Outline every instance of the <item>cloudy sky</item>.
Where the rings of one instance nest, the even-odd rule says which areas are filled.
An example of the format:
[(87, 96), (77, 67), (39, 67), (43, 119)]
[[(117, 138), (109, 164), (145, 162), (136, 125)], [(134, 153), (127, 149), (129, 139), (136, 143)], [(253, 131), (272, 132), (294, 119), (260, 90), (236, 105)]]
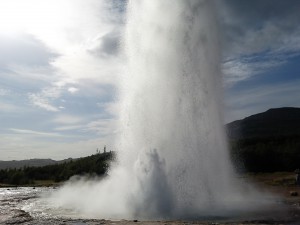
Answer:
[[(118, 88), (124, 69), (124, 60), (120, 52), (120, 44), (126, 16), (125, 0), (1, 0), (0, 6), (0, 160), (6, 160), (30, 158), (48, 158), (59, 159), (84, 156), (95, 153), (97, 148), (102, 150), (104, 145), (113, 148), (114, 138), (117, 132), (118, 102)], [(222, 69), (224, 84), (225, 121), (228, 122), (276, 107), (291, 106), (300, 107), (300, 25), (300, 1), (296, 0), (251, 0), (217, 0), (217, 6), (220, 23), (223, 58)]]

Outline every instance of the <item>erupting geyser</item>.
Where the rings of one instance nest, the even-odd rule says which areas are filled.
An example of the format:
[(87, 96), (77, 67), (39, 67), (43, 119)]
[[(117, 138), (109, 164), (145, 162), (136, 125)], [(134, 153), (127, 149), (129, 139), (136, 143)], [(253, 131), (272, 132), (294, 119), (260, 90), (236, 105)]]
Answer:
[(138, 0), (130, 2), (128, 14), (129, 14), (126, 36), (126, 47), (129, 68), (124, 94), (124, 103), (122, 115), (123, 123), (123, 135), (121, 145), (121, 149), (126, 152), (124, 166), (139, 180), (137, 193), (142, 193), (138, 200), (140, 205), (139, 209), (143, 214), (149, 211), (171, 213), (176, 208), (177, 213), (185, 211), (190, 213), (206, 209), (208, 205), (215, 206), (226, 203), (233, 194), (232, 170), (228, 155), (221, 115), (220, 92), (220, 52), (216, 19), (212, 1), (186, 0), (142, 1)]
[(229, 158), (222, 119), (220, 60), (220, 53), (218, 29), (213, 0), (130, 0), (128, 7), (128, 18), (125, 36), (125, 51), (128, 67), (121, 91), (122, 101), (122, 110), (120, 118), (121, 132), (119, 143), (119, 163), (110, 171), (110, 177), (100, 182), (83, 182), (67, 185), (55, 194), (61, 205), (75, 207), (86, 215), (103, 218), (170, 218), (192, 218), (204, 216), (224, 216), (240, 210), (249, 210), (250, 206), (257, 207), (255, 193), (247, 193), (237, 184)]

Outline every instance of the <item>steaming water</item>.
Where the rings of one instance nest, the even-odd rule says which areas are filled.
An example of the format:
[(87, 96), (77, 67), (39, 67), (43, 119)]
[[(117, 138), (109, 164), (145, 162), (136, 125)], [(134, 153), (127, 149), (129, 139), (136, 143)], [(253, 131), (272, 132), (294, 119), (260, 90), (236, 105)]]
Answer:
[(125, 165), (139, 180), (137, 192), (141, 194), (138, 210), (144, 212), (170, 214), (175, 210), (177, 214), (183, 211), (190, 212), (204, 210), (208, 204), (215, 205), (223, 204), (226, 199), (233, 189), (232, 169), (229, 161), (221, 115), (220, 98), (220, 55), (218, 41), (217, 25), (213, 8), (212, 1), (198, 1), (141, 1), (132, 1), (129, 10), (129, 19), (126, 40), (129, 63), (129, 73), (125, 92), (123, 119), (124, 138), (123, 136), (121, 148), (131, 152), (125, 155)]
[(238, 184), (229, 159), (222, 118), (220, 63), (220, 52), (218, 28), (213, 0), (133, 0), (129, 2), (127, 28), (125, 34), (125, 49), (128, 67), (121, 92), (122, 100), (122, 107), (120, 123), (121, 133), (119, 141), (119, 163), (111, 170), (109, 178), (101, 181), (83, 180), (69, 183), (54, 195), (52, 200), (59, 206), (74, 208), (87, 216), (105, 218), (140, 218), (144, 219), (171, 218), (196, 218), (205, 216), (228, 216), (250, 211), (265, 203), (259, 194)]

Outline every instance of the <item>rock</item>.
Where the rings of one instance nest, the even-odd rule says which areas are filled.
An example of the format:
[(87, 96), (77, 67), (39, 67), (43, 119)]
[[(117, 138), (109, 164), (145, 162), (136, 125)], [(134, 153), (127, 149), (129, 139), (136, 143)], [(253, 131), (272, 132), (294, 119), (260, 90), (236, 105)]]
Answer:
[(14, 209), (11, 214), (9, 218), (5, 221), (5, 224), (21, 224), (27, 222), (32, 221), (32, 217), (26, 212), (22, 210), (16, 209)]
[(290, 196), (298, 196), (298, 192), (296, 191), (291, 191), (290, 194)]

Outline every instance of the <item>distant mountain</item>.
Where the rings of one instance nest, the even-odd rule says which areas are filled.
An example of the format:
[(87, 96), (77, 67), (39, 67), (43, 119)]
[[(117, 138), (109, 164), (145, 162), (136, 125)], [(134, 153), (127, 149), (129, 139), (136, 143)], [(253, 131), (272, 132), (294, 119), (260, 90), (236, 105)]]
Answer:
[(283, 108), (278, 108), (270, 109), (265, 112), (253, 115), (240, 120), (235, 121), (227, 124), (227, 132), (230, 139), (237, 139), (260, 138), (280, 136), (293, 136), (300, 135), (300, 108), (285, 107)]
[(2, 169), (6, 169), (15, 168), (17, 169), (25, 167), (23, 166), (30, 167), (39, 167), (49, 165), (60, 164), (72, 160), (70, 157), (69, 159), (61, 160), (58, 161), (50, 159), (33, 159), (23, 160), (1, 161), (0, 159), (0, 170)]

